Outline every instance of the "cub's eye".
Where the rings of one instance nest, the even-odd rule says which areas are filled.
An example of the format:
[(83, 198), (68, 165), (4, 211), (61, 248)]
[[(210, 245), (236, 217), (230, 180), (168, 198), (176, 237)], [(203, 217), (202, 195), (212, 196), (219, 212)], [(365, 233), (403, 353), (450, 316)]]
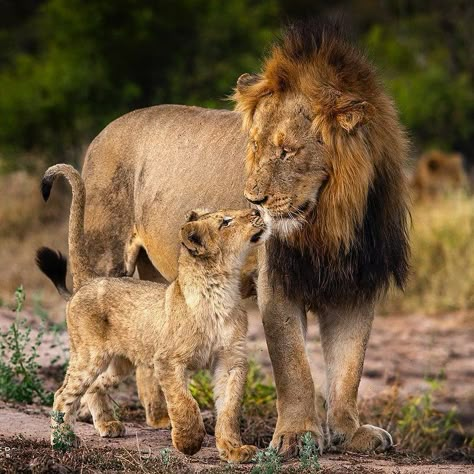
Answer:
[(228, 227), (232, 221), (233, 219), (229, 217), (224, 217), (222, 220), (220, 225), (219, 228), (220, 229), (224, 227)]

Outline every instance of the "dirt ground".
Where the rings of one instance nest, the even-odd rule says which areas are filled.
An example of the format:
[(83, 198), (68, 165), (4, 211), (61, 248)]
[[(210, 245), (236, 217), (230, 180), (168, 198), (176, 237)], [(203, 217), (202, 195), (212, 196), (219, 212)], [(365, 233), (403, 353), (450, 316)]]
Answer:
[[(392, 386), (396, 380), (405, 394), (416, 394), (428, 387), (427, 377), (444, 379), (437, 399), (440, 409), (446, 410), (456, 405), (464, 428), (470, 434), (474, 433), (474, 314), (458, 313), (435, 317), (428, 317), (420, 314), (411, 316), (385, 316), (376, 318), (368, 349), (360, 393), (361, 400), (369, 400)], [(129, 472), (230, 472), (224, 463), (219, 461), (212, 436), (208, 436), (202, 450), (194, 457), (186, 457), (172, 450), (173, 463), (165, 467), (148, 464), (165, 448), (172, 448), (168, 430), (153, 430), (144, 424), (142, 410), (127, 423), (127, 437), (111, 440), (100, 439), (89, 424), (80, 423), (77, 430), (84, 444), (74, 455), (53, 453), (48, 445), (49, 435), (48, 408), (35, 406), (17, 406), (0, 403), (0, 472), (115, 472), (125, 467)], [(474, 472), (474, 466), (464, 457), (462, 463), (447, 460), (425, 459), (396, 450), (382, 455), (364, 455), (325, 453), (320, 459), (323, 473), (463, 473)], [(254, 307), (250, 307), (249, 351), (271, 377), (271, 367), (263, 335), (263, 329), (258, 313)], [(316, 383), (324, 384), (323, 363), (318, 332), (314, 317), (310, 317), (308, 332), (308, 353)], [(65, 333), (54, 335), (47, 333), (41, 352), (41, 362), (45, 367), (54, 356), (66, 357), (67, 337)], [(128, 383), (126, 392), (113, 396), (116, 401), (138, 406), (133, 383)], [(0, 328), (5, 329), (15, 317), (13, 312), (4, 308), (0, 312)], [(54, 390), (60, 383), (52, 377), (48, 378), (48, 387)], [(249, 472), (252, 466), (241, 466), (231, 472)], [(90, 456), (99, 467), (91, 470)], [(27, 313), (35, 327), (35, 317)]]

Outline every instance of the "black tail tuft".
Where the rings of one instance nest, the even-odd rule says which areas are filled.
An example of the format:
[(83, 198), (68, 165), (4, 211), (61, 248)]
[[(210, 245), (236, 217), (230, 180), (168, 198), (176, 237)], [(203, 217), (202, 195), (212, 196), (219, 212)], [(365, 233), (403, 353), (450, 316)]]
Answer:
[[(49, 198), (54, 179), (54, 177), (46, 176), (42, 178), (41, 185), (41, 190), (42, 196), (45, 202), (47, 202)], [(39, 250), (42, 250), (46, 248), (43, 248)], [(63, 258), (65, 257), (60, 256)]]
[[(36, 263), (40, 270), (53, 282), (61, 296), (68, 300), (71, 295), (66, 286), (67, 260), (59, 251), (55, 251), (46, 247), (41, 247), (36, 254)], [(49, 196), (49, 189), (48, 194)]]

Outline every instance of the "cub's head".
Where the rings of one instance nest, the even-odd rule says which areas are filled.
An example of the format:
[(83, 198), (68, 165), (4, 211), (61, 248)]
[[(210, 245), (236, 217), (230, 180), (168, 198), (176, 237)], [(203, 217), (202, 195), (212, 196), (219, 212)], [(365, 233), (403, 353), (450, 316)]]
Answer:
[(222, 263), (229, 261), (236, 264), (243, 264), (245, 256), (251, 248), (264, 242), (270, 234), (269, 226), (265, 223), (258, 210), (253, 209), (239, 210), (224, 210), (213, 212), (198, 209), (188, 212), (185, 223), (181, 229), (180, 234), (183, 250), (193, 257), (198, 259)]

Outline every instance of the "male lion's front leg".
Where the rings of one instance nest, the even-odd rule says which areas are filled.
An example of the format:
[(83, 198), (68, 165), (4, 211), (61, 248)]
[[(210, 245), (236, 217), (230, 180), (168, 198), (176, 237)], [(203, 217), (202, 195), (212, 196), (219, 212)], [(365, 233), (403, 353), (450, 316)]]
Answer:
[(320, 311), (319, 315), (322, 345), (326, 364), (327, 380), (327, 396), (328, 410), (327, 419), (330, 442), (334, 445), (350, 451), (384, 451), (393, 445), (392, 438), (388, 432), (380, 428), (370, 425), (360, 425), (357, 404), (357, 395), (362, 372), (366, 348), (372, 324), (374, 311), (372, 304), (352, 309), (327, 308)]
[(260, 271), (258, 283), (258, 301), (260, 310), (262, 314), (266, 340), (273, 368), (277, 392), (277, 403), (278, 419), (272, 441), (272, 446), (278, 449), (286, 457), (296, 456), (298, 452), (300, 439), (304, 433), (311, 432), (315, 438), (321, 452), (324, 446), (324, 437), (319, 413), (316, 404), (317, 397), (305, 349), (305, 315), (304, 305), (292, 303), (285, 297), (280, 289), (269, 282), (267, 274), (263, 265)]

